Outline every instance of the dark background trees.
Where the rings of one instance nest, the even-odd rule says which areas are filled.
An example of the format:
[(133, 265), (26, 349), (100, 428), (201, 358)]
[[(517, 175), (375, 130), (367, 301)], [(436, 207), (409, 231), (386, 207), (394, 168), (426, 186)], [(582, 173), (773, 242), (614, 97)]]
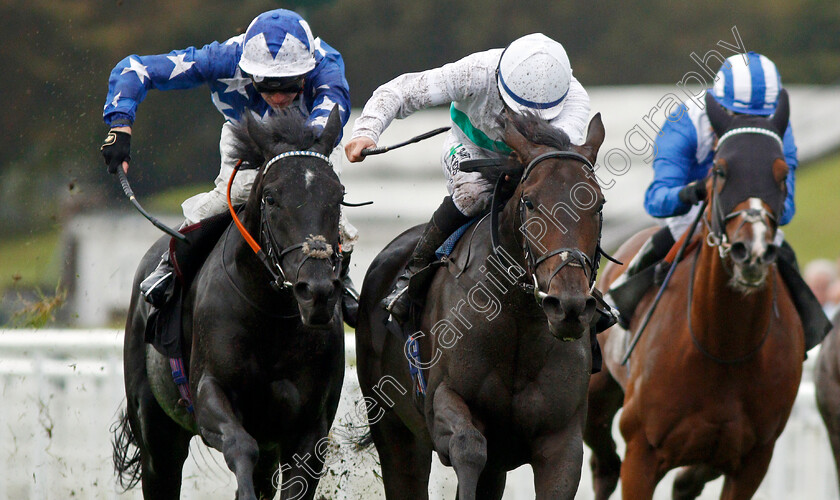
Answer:
[[(244, 30), (254, 15), (277, 6), (296, 9), (307, 18), (315, 33), (344, 54), (354, 107), (361, 106), (376, 86), (403, 72), (427, 69), (489, 47), (501, 47), (525, 33), (540, 31), (564, 43), (577, 77), (587, 86), (677, 82), (687, 72), (695, 69), (690, 53), (706, 54), (720, 40), (733, 42), (732, 27), (736, 26), (747, 49), (763, 52), (776, 61), (787, 83), (831, 84), (840, 80), (840, 2), (833, 0), (706, 1), (549, 2), (533, 0), (429, 0), (420, 2), (383, 0), (332, 0), (281, 2), (265, 0), (226, 1), (94, 0), (6, 0), (0, 4), (0, 62), (4, 113), (0, 113), (0, 236), (44, 229), (85, 207), (106, 207), (119, 202), (119, 188), (105, 171), (97, 148), (107, 130), (101, 120), (109, 72), (120, 59), (132, 53), (152, 54), (228, 38)], [(206, 88), (185, 92), (151, 92), (140, 108), (133, 143), (132, 182), (138, 192), (149, 193), (183, 184), (210, 183), (218, 171), (217, 140), (222, 117), (213, 108)]]

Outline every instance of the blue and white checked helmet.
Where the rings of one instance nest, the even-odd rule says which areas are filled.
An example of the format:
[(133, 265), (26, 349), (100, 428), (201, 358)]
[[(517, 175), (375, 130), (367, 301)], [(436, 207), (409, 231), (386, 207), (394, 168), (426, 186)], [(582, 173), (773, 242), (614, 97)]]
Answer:
[(517, 112), (531, 111), (536, 113), (543, 119), (550, 120), (559, 115), (563, 108), (564, 100), (568, 93), (572, 73), (568, 57), (562, 45), (541, 33), (534, 33), (520, 38), (512, 42), (501, 55), (497, 73), (497, 82), (502, 99), (513, 110)]
[(316, 61), (314, 56), (315, 42), (310, 28), (306, 21), (296, 13), (285, 9), (278, 9), (262, 13), (252, 21), (246, 32), (243, 43), (243, 51), (239, 66), (242, 71), (258, 79), (297, 76), (306, 74), (316, 66)]
[(726, 60), (717, 74), (713, 89), (713, 96), (724, 107), (736, 113), (758, 115), (770, 115), (774, 113), (780, 90), (782, 86), (780, 76), (774, 63), (763, 55), (753, 52), (731, 56)]

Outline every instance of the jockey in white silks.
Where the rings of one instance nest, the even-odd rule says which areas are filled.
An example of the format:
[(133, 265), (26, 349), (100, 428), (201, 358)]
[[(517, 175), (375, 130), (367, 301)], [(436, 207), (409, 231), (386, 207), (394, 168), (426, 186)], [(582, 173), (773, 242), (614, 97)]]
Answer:
[(504, 49), (493, 49), (469, 55), (458, 61), (430, 70), (402, 75), (379, 87), (369, 99), (355, 125), (351, 140), (344, 149), (350, 162), (363, 161), (361, 150), (375, 146), (380, 135), (394, 119), (405, 118), (417, 110), (439, 105), (450, 104), (451, 129), (445, 141), (441, 161), (449, 194), (433, 215), (413, 253), (406, 271), (398, 280), (395, 290), (386, 300), (388, 309), (398, 321), (404, 320), (408, 311), (408, 301), (404, 293), (411, 276), (434, 260), (434, 252), (451, 233), (488, 207), (493, 187), (477, 173), (460, 172), (460, 163), (465, 160), (492, 158), (511, 151), (502, 140), (502, 130), (497, 120), (506, 107), (515, 112), (534, 112), (555, 127), (564, 130), (574, 144), (583, 144), (590, 110), (588, 94), (574, 76), (563, 45), (539, 33), (520, 37)]

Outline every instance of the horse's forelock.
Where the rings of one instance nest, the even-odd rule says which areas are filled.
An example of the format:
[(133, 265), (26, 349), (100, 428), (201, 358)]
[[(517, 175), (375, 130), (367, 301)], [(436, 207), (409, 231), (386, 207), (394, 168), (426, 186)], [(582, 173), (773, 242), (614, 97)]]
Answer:
[(317, 138), (313, 130), (307, 125), (304, 117), (295, 111), (289, 110), (283, 110), (270, 116), (264, 120), (260, 120), (246, 113), (233, 129), (234, 143), (233, 147), (236, 155), (244, 161), (253, 165), (260, 165), (272, 157), (284, 152), (292, 150), (308, 150), (313, 146)]
[(569, 150), (571, 143), (570, 139), (566, 132), (553, 126), (547, 121), (541, 118), (534, 113), (528, 112), (522, 113), (509, 113), (509, 119), (520, 133), (532, 143), (548, 146), (562, 151)]

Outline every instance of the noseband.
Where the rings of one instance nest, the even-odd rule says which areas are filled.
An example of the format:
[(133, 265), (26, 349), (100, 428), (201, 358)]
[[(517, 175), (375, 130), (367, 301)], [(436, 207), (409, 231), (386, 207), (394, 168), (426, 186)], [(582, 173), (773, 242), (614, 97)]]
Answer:
[[(587, 278), (591, 293), (594, 286), (601, 255), (611, 260), (616, 261), (604, 252), (600, 246), (601, 230), (603, 222), (603, 213), (599, 209), (599, 227), (595, 255), (591, 258), (578, 248), (559, 248), (552, 250), (537, 258), (532, 250), (527, 236), (523, 239), (522, 248), (528, 267), (527, 272), (531, 279), (517, 284), (524, 291), (533, 295), (539, 304), (549, 295), (540, 290), (536, 274), (537, 267), (553, 256), (559, 255), (562, 261), (552, 273), (549, 282), (566, 266), (581, 268)], [(524, 170), (519, 184), (524, 183), (534, 168), (544, 160), (551, 158), (572, 159), (582, 162), (590, 171), (594, 171), (594, 167), (588, 159), (582, 155), (571, 151), (552, 151), (540, 155), (531, 160)], [(504, 175), (497, 180), (494, 190), (491, 206), (491, 232), (492, 252), (498, 258), (497, 250), (499, 246), (498, 223), (499, 201)], [(520, 226), (525, 219), (525, 198), (520, 194), (517, 210)]]
[[(287, 277), (282, 267), (283, 259), (293, 251), (300, 250), (304, 253), (304, 258), (297, 267), (295, 280), (304, 263), (311, 258), (328, 260), (337, 274), (341, 272), (337, 268), (341, 262), (336, 249), (321, 236), (310, 235), (305, 241), (283, 248), (273, 233), (267, 217), (266, 198), (262, 197), (260, 201), (260, 229), (261, 239), (267, 247), (267, 252), (263, 251), (261, 247), (253, 238), (239, 220), (231, 204), (230, 192), (233, 181), (243, 161), (239, 160), (235, 166), (228, 184), (227, 196), (229, 208), (236, 226), (249, 245), (272, 277), (271, 286), (277, 291), (289, 289), (294, 285)], [(319, 158), (332, 167), (330, 160), (327, 156), (313, 151), (289, 151), (275, 156), (265, 164), (262, 174), (265, 175), (273, 164), (285, 158), (303, 156)]]

